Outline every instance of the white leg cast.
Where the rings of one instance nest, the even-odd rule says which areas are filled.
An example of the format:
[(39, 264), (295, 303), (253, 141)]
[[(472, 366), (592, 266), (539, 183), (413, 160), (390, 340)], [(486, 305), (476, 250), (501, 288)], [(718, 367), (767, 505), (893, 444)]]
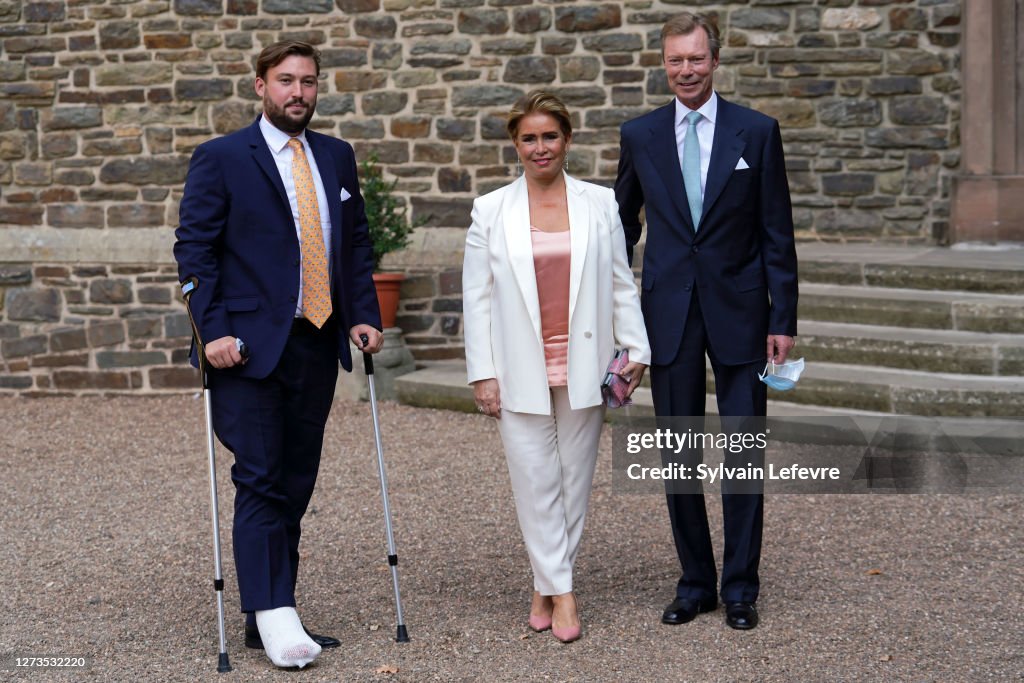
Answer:
[(303, 667), (315, 660), (322, 648), (308, 637), (294, 607), (281, 607), (269, 610), (259, 610), (254, 613), (266, 654), (277, 667)]

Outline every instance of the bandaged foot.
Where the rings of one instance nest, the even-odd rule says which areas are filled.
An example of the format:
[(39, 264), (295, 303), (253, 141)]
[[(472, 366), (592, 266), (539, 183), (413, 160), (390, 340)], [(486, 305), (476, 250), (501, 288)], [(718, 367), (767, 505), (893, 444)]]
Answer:
[(281, 607), (276, 609), (255, 611), (257, 626), (267, 655), (277, 667), (303, 667), (314, 661), (321, 651), (321, 647), (308, 637), (294, 607)]

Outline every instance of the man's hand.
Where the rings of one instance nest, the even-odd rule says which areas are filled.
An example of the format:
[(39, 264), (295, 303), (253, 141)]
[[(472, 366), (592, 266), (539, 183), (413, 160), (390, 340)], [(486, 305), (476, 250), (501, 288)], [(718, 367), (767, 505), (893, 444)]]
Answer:
[[(360, 351), (373, 354), (379, 352), (383, 345), (383, 334), (375, 328), (369, 325), (363, 324), (352, 326), (349, 333), (352, 341)], [(365, 348), (360, 336), (366, 334), (368, 341)]]
[(626, 394), (626, 398), (630, 397), (634, 391), (639, 385), (646, 370), (647, 366), (641, 363), (630, 361), (623, 369), (622, 373), (623, 378), (628, 378), (629, 382), (629, 386)]
[(205, 352), (206, 358), (210, 365), (218, 369), (223, 369), (233, 367), (237, 365), (243, 364), (247, 361), (241, 355), (238, 350), (235, 337), (231, 336), (227, 336), (216, 339), (205, 346)]
[(500, 419), (501, 413), (500, 391), (497, 379), (491, 379), (479, 380), (473, 383), (474, 397), (478, 411), (486, 415)]
[(783, 364), (788, 356), (790, 352), (795, 345), (795, 338), (791, 336), (770, 334), (767, 338), (767, 346), (766, 361), (777, 364)]

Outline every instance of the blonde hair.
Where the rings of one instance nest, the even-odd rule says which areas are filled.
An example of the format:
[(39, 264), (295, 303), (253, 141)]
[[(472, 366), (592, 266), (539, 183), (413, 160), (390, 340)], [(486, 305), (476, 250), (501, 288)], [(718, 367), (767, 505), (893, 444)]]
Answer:
[(541, 90), (532, 90), (517, 100), (508, 114), (506, 126), (509, 137), (514, 141), (518, 132), (519, 124), (524, 117), (535, 113), (542, 113), (550, 115), (557, 121), (564, 136), (568, 139), (572, 134), (572, 126), (568, 110), (563, 102), (554, 94)]

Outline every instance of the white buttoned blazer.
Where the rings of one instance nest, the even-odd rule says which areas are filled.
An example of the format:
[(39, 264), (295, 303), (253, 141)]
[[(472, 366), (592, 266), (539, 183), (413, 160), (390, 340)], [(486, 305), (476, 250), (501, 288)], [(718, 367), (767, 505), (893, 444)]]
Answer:
[[(471, 226), (467, 234), (463, 270), (464, 331), (468, 381), (497, 378), (502, 408), (519, 413), (551, 414), (530, 224), (528, 191), (524, 175), (510, 184), (474, 200)], [(638, 294), (627, 260), (623, 230), (613, 190), (565, 176), (571, 245), (567, 390), (573, 410), (601, 404), (600, 384), (616, 347), (628, 348), (630, 360), (650, 364), (650, 351)]]

